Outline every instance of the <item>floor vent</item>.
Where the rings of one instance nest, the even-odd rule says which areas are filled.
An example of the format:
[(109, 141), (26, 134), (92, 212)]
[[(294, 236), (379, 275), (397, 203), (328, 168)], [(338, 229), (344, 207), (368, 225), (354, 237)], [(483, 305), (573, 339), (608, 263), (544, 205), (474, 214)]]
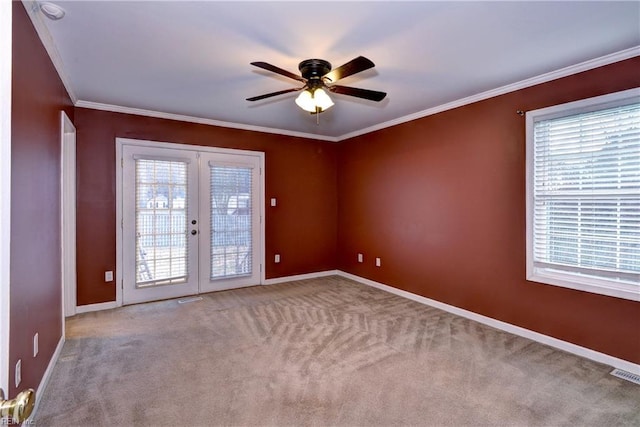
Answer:
[(640, 385), (640, 375), (632, 373), (619, 369), (614, 369), (610, 374), (617, 377), (634, 383)]
[(191, 297), (185, 298), (178, 300), (179, 305), (180, 304), (182, 304), (199, 301), (203, 299), (203, 298), (198, 296), (196, 297)]

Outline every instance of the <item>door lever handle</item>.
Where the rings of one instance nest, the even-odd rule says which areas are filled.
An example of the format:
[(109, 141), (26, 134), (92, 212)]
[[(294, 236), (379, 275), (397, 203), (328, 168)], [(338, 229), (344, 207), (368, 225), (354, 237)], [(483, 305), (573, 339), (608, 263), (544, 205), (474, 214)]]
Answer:
[(10, 417), (10, 422), (19, 425), (29, 418), (34, 408), (36, 399), (34, 389), (28, 389), (20, 393), (13, 399), (9, 400), (5, 400), (4, 391), (0, 389), (0, 419), (6, 417)]

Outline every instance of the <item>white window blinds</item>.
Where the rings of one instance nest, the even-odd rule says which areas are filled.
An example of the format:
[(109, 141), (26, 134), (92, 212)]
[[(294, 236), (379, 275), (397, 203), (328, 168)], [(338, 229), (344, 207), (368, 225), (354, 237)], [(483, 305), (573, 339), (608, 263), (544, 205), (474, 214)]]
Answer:
[(221, 165), (210, 163), (210, 181), (211, 225), (210, 246), (211, 244), (210, 275), (211, 280), (222, 279), (252, 274), (252, 220), (253, 216), (252, 195), (252, 168), (243, 166)]
[(533, 149), (529, 151), (533, 156), (533, 173), (530, 177), (530, 213), (533, 217), (531, 224), (533, 237), (530, 249), (535, 267), (606, 280), (631, 284), (631, 289), (639, 290), (640, 264), (640, 103), (605, 108), (604, 109), (533, 121)]
[(188, 163), (183, 161), (144, 159), (136, 159), (136, 276), (136, 287), (143, 287), (184, 283), (188, 273), (188, 248), (187, 243), (188, 235), (187, 210), (188, 190), (187, 181)]

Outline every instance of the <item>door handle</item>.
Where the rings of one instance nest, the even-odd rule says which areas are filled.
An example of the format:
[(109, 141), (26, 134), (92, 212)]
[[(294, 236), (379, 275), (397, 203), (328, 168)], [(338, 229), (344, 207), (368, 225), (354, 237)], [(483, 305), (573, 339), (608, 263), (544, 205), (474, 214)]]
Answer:
[(197, 230), (193, 229), (191, 232), (192, 235), (196, 235), (197, 234)]
[(31, 414), (34, 408), (36, 399), (34, 389), (28, 389), (20, 393), (13, 399), (9, 400), (5, 400), (4, 390), (0, 389), (0, 418), (9, 417), (10, 421), (8, 422), (18, 425), (22, 424)]

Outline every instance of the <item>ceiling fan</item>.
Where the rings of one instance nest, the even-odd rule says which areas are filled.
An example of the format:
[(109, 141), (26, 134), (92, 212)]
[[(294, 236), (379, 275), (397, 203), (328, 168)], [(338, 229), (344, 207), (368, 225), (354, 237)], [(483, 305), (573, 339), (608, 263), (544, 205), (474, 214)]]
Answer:
[(312, 114), (317, 114), (335, 105), (324, 89), (336, 93), (365, 99), (378, 102), (385, 98), (386, 92), (375, 91), (333, 84), (338, 80), (374, 67), (375, 65), (372, 61), (362, 56), (356, 58), (333, 70), (331, 65), (328, 61), (320, 59), (308, 59), (301, 62), (298, 67), (301, 74), (298, 75), (265, 62), (252, 62), (251, 65), (267, 70), (304, 83), (301, 88), (292, 88), (248, 98), (247, 101), (255, 101), (292, 92), (302, 91), (296, 100), (296, 104)]

